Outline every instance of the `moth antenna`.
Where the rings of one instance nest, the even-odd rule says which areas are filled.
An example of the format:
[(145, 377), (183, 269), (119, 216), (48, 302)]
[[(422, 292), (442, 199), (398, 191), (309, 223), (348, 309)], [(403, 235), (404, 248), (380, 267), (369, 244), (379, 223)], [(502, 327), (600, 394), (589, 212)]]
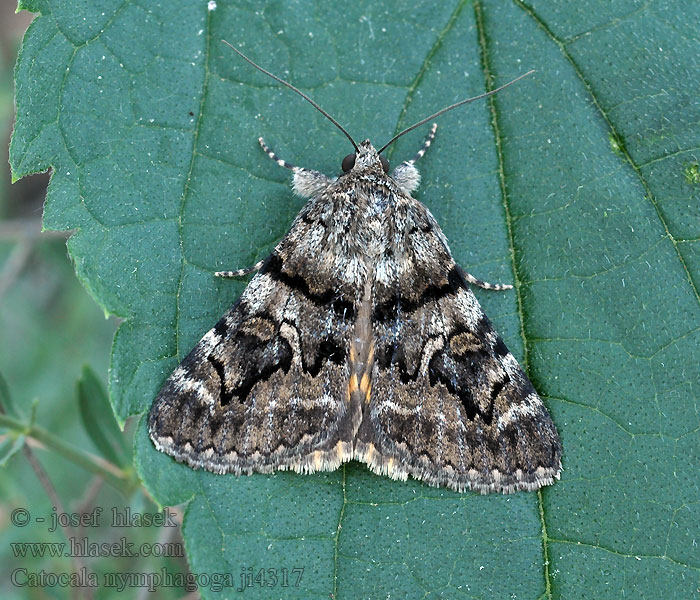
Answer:
[(356, 143), (347, 131), (328, 113), (313, 100), (296, 87), (258, 65), (231, 44), (225, 40), (221, 40), (241, 57), (255, 68), (298, 94), (313, 106), (339, 129), (341, 130), (350, 141), (358, 154), (359, 152), (359, 148)]
[(382, 153), (385, 149), (399, 138), (405, 134), (448, 111), (465, 104), (493, 95), (535, 72), (535, 70), (533, 69), (519, 76), (507, 83), (493, 90), (458, 102), (446, 107), (423, 119), (411, 126), (405, 129), (396, 135), (379, 150), (378, 154)]

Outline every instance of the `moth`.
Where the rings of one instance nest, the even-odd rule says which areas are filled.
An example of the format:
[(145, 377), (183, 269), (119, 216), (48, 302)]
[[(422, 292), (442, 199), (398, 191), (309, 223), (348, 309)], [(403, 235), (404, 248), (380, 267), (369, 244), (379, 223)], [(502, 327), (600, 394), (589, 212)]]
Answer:
[(155, 448), (190, 466), (220, 473), (248, 474), (290, 469), (302, 473), (332, 470), (353, 459), (364, 463), (375, 473), (406, 481), (408, 475), (434, 486), (445, 486), (457, 491), (504, 492), (535, 489), (559, 479), (562, 447), (556, 428), (535, 389), (482, 310), (469, 285), (500, 291), (513, 286), (485, 283), (456, 265), (443, 232), (429, 210), (411, 196), (421, 180), (415, 164), (433, 142), (436, 130), (434, 123), (419, 153), (392, 170), (382, 152), (399, 137), (450, 109), (492, 94), (517, 81), (449, 106), (404, 130), (377, 151), (368, 139), (358, 144), (341, 125), (299, 89), (262, 68), (231, 46), (246, 61), (303, 97), (336, 125), (352, 143), (355, 152), (342, 159), (342, 175), (334, 177), (286, 163), (258, 139), (268, 156), (293, 173), (293, 192), (308, 199), (287, 233), (267, 258), (248, 269), (215, 273), (224, 278), (256, 273), (234, 305), (191, 351), (163, 385), (150, 410), (147, 426)]

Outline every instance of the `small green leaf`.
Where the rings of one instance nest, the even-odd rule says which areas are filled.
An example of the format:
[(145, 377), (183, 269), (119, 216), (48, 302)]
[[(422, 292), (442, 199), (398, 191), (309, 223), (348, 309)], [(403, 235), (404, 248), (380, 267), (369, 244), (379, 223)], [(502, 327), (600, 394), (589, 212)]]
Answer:
[(1, 372), (0, 375), (0, 410), (13, 417), (20, 420), (24, 418), (21, 412), (14, 402), (7, 382)]
[(39, 400), (38, 398), (34, 398), (31, 405), (30, 412), (30, 416), (28, 426), (28, 428), (32, 428), (36, 423), (36, 419), (38, 410)]
[(118, 466), (125, 467), (131, 463), (131, 454), (125, 441), (125, 435), (120, 429), (117, 423), (105, 389), (98, 376), (91, 367), (85, 365), (76, 387), (80, 415), (85, 429), (89, 436), (104, 458)]
[(26, 441), (26, 437), (23, 433), (14, 437), (0, 448), (0, 467), (5, 467), (10, 459), (23, 447)]

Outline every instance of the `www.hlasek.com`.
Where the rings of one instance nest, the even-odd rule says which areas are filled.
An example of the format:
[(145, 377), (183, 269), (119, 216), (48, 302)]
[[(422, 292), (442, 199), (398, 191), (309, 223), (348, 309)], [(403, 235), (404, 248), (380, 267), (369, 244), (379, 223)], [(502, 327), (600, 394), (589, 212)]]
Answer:
[(127, 541), (126, 537), (121, 537), (118, 542), (91, 542), (86, 536), (79, 539), (72, 537), (66, 542), (16, 542), (10, 544), (13, 555), (17, 558), (66, 557), (185, 557), (183, 544), (178, 542), (166, 543), (144, 543), (136, 545), (132, 542)]

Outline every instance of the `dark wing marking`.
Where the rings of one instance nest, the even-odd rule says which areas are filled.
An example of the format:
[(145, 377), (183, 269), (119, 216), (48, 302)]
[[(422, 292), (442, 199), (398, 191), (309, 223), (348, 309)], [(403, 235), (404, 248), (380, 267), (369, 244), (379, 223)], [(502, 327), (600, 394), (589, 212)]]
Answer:
[[(491, 325), (458, 270), (431, 215), (422, 205), (408, 209), (408, 218), (427, 224), (392, 250), (404, 267), (404, 279), (414, 283), (410, 289), (402, 288), (402, 279), (376, 286), (373, 323), (376, 346), (371, 392), (355, 442), (355, 458), (368, 464), (372, 471), (405, 480), (409, 474), (430, 484), (447, 486), (458, 491), (472, 489), (480, 492), (530, 490), (552, 483), (560, 473), (561, 446), (555, 426), (528, 378)], [(425, 213), (413, 217), (411, 211)]]
[(220, 473), (268, 472), (287, 468), (305, 472), (335, 469), (340, 463), (352, 459), (353, 438), (360, 421), (360, 407), (350, 408), (348, 352), (357, 299), (351, 294), (357, 286), (334, 273), (346, 273), (348, 269), (335, 269), (331, 261), (333, 244), (322, 216), (334, 213), (328, 205), (333, 203), (333, 195), (307, 203), (288, 233), (244, 291), (240, 299), (202, 339), (167, 380), (151, 407), (148, 424), (150, 435), (157, 448), (187, 464)]

